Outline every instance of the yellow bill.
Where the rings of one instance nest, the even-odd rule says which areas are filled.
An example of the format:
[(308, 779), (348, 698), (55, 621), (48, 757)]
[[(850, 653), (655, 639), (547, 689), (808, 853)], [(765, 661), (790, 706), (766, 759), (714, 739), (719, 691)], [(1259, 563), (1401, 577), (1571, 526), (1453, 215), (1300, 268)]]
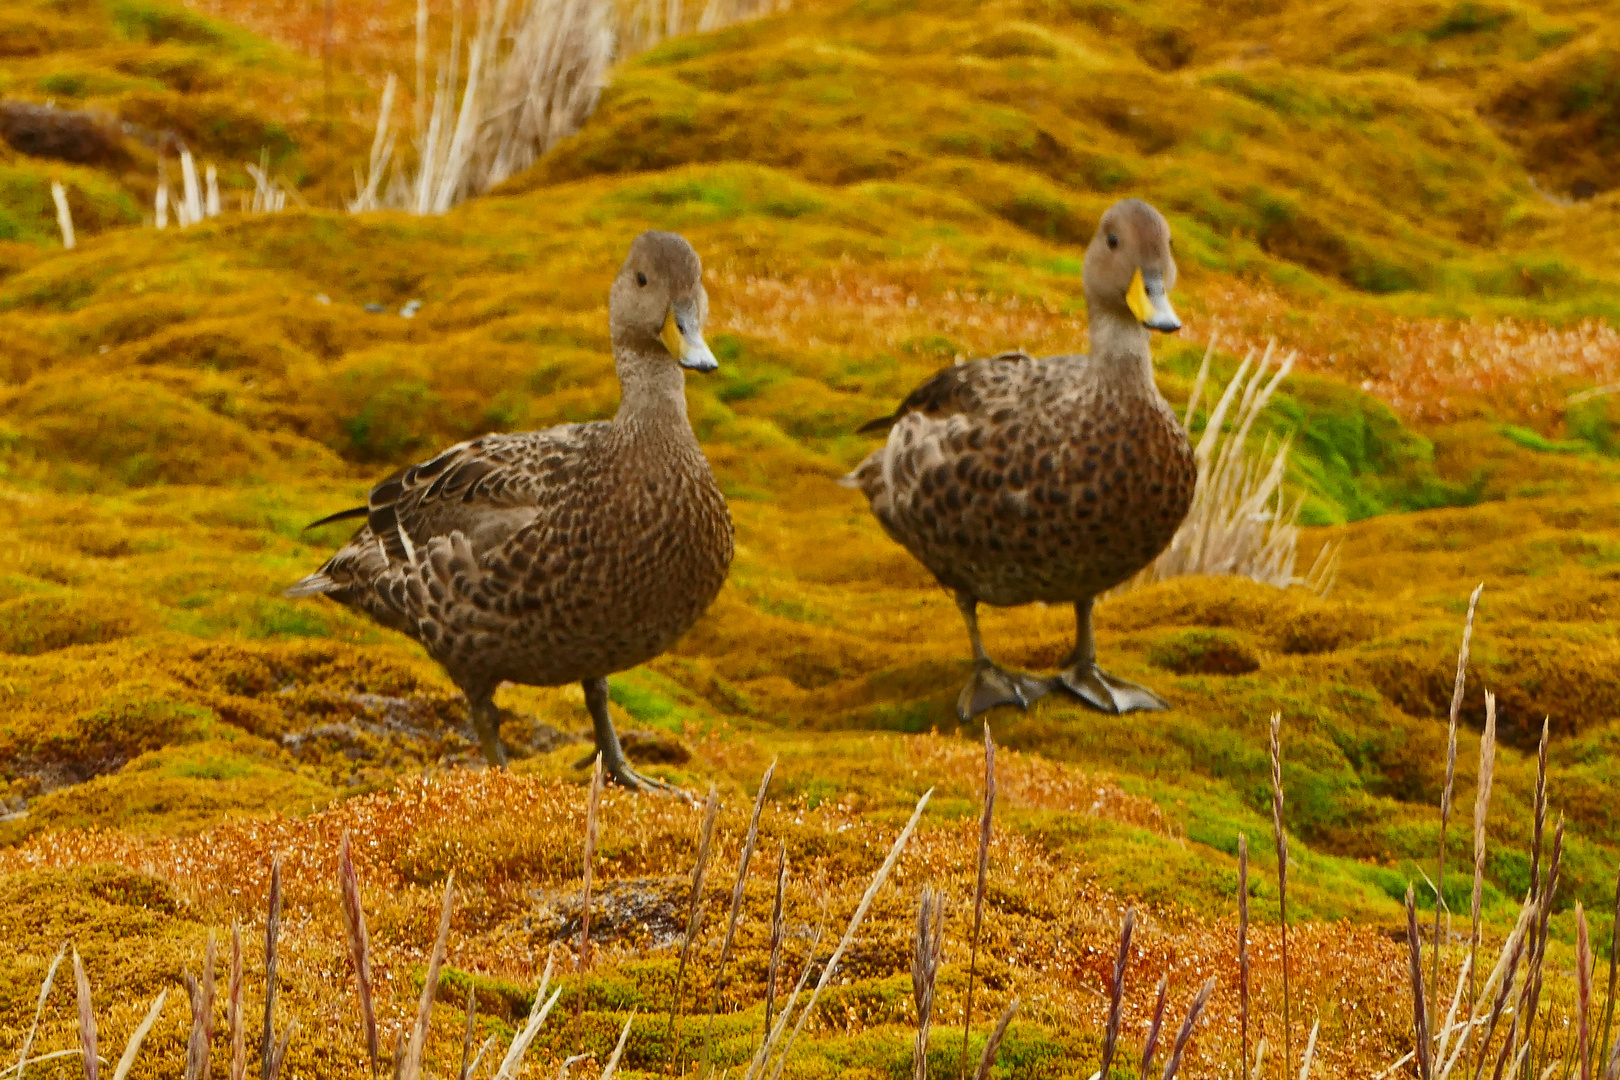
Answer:
[(1139, 267), (1134, 274), (1126, 295), (1126, 302), (1141, 323), (1148, 324), (1154, 313), (1154, 308), (1148, 297), (1142, 273)]

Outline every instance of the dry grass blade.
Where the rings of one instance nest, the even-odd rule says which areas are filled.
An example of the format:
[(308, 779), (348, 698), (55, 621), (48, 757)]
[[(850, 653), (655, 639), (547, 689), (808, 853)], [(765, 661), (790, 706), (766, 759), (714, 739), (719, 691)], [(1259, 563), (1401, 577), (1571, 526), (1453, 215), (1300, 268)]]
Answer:
[[(1617, 977), (1620, 972), (1620, 871), (1617, 871), (1614, 917), (1611, 926), (1610, 967), (1602, 1035), (1598, 1045), (1600, 1055), (1605, 1047), (1609, 1046), (1612, 1019), (1614, 1014)], [(1609, 1065), (1605, 1072), (1605, 1080), (1620, 1080), (1620, 1041), (1615, 1042)]]
[(428, 962), (423, 989), (406, 1052), (402, 1074), (403, 1080), (417, 1080), (422, 1074), (422, 1061), (441, 969), (445, 956), (452, 915), (454, 895), (454, 872), (447, 877), (436, 939)]
[(973, 920), (970, 951), (970, 970), (964, 1010), (964, 1031), (961, 1059), (962, 1078), (965, 1080), (968, 1060), (968, 1042), (971, 1028), (977, 954), (981, 935), (996, 791), (995, 766), (995, 745), (988, 720), (983, 729), (985, 770), (984, 793), (980, 824), (973, 909)]
[(464, 1080), (469, 1080), (476, 1075), (483, 1059), (490, 1049), (496, 1046), (498, 1042), (498, 1036), (491, 1035), (480, 1047), (467, 1069)]
[(807, 1004), (804, 1008), (781, 1050), (773, 1080), (780, 1076), (788, 1055), (808, 1019), (812, 1015), (819, 996), (837, 972), (838, 966), (864, 919), (877, 893), (885, 882), (908, 842), (933, 793), (931, 788), (920, 797), (913, 813), (865, 892), (842, 938), (827, 962)]
[(1273, 801), (1273, 825), (1278, 867), (1283, 999), (1284, 1058), (1283, 1070), (1286, 1077), (1292, 1060), (1291, 1047), (1291, 1002), (1288, 971), (1287, 870), (1287, 840), (1283, 822), (1284, 798), (1280, 761), (1280, 713), (1274, 713), (1271, 718), (1269, 747)]
[(1216, 979), (1212, 977), (1205, 982), (1196, 995), (1178, 1032), (1163, 1074), (1163, 1080), (1172, 1080), (1180, 1070), (1185, 1052), (1195, 1026), (1215, 989)]
[(1580, 1080), (1592, 1080), (1591, 1069), (1590, 1021), (1592, 970), (1592, 958), (1587, 920), (1582, 905), (1578, 900), (1575, 905), (1575, 917), (1577, 936), (1576, 955), (1577, 1005), (1577, 1034)]
[(76, 988), (81, 1049), (86, 1080), (98, 1080), (97, 1035), (94, 1017), (91, 989), (80, 957), (75, 948), (73, 952), (73, 965)]
[(1246, 835), (1240, 834), (1238, 842), (1238, 894), (1239, 916), (1238, 948), (1240, 1032), (1241, 1060), (1240, 1077), (1247, 1075), (1249, 1064), (1250, 972), (1248, 941), (1249, 907), (1248, 902), (1248, 849)]
[(1443, 890), (1445, 873), (1446, 837), (1452, 806), (1456, 761), (1458, 721), (1464, 694), (1472, 631), (1476, 609), (1483, 587), (1482, 582), (1474, 589), (1469, 601), (1449, 712), (1448, 738), (1445, 777), (1441, 802), (1441, 817), (1433, 940), (1433, 994), (1437, 1000), (1440, 992), (1441, 922), (1445, 902)]
[(1157, 989), (1156, 1003), (1142, 1054), (1139, 1075), (1146, 1078), (1150, 1073), (1150, 1067), (1158, 1046), (1167, 1005), (1168, 971), (1160, 979)]
[[(531, 1008), (531, 1012), (523, 1028), (514, 1038), (495, 1075), (494, 1080), (509, 1080), (516, 1075), (524, 1057), (544, 1022), (560, 998), (561, 988), (555, 991), (549, 999), (545, 996), (553, 974), (555, 956), (554, 952), (549, 956)], [(477, 1063), (475, 1059), (472, 1071), (476, 1071)]]
[(462, 1053), (458, 1076), (458, 1080), (468, 1080), (470, 1073), (472, 1046), (475, 1035), (476, 1013), (476, 992), (473, 986), (469, 984), (467, 998), (466, 1020)]
[(943, 891), (924, 887), (919, 901), (915, 944), (911, 970), (915, 1006), (917, 1010), (917, 1031), (914, 1048), (913, 1065), (913, 1080), (927, 1080), (927, 1056), (935, 993), (944, 940), (945, 895)]
[(292, 1037), (298, 1026), (296, 1019), (290, 1021), (287, 1027), (276, 1042), (273, 1053), (269, 1063), (269, 1074), (272, 1080), (278, 1080), (283, 1069), (288, 1048)]
[(65, 189), (61, 183), (53, 180), (51, 184), (51, 190), (64, 249), (71, 250), (76, 246), (75, 232)]
[(1418, 1067), (1419, 1080), (1431, 1080), (1432, 1075), (1431, 1050), (1428, 1037), (1426, 1007), (1421, 960), (1421, 945), (1416, 918), (1413, 887), (1409, 884), (1405, 897), (1409, 951), (1409, 972), (1412, 985), (1413, 1007), (1414, 1046)]
[(807, 952), (805, 962), (795, 986), (775, 1024), (766, 1034), (755, 1054), (743, 1080), (752, 1080), (757, 1075), (762, 1075), (771, 1053), (783, 1035), (796, 1003), (814, 969), (814, 963), (824, 927), (818, 927)]
[(187, 972), (186, 981), (192, 1012), (192, 1024), (188, 1041), (185, 1080), (201, 1080), (209, 1075), (209, 1064), (213, 1029), (214, 973), (216, 958), (216, 942), (211, 932), (207, 941), (203, 976), (200, 983)]
[(768, 1039), (770, 1031), (775, 997), (780, 971), (783, 947), (785, 943), (785, 920), (784, 916), (785, 890), (788, 867), (785, 840), (780, 840), (779, 844), (777, 874), (770, 935), (770, 955), (767, 972), (764, 1033)]
[(240, 924), (233, 920), (232, 933), (232, 955), (227, 996), (227, 1019), (231, 1052), (229, 1075), (231, 1080), (244, 1080), (246, 1068), (245, 1033), (242, 1006), (243, 982), (242, 950)]
[[(1249, 1075), (1249, 1080), (1262, 1080), (1263, 1074), (1264, 1055), (1268, 1043), (1263, 1036), (1257, 1043), (1255, 1054), (1255, 1061), (1252, 1071)], [(1377, 1080), (1385, 1080), (1382, 1075)]]
[(1533, 1033), (1533, 1024), (1538, 1011), (1543, 982), (1550, 918), (1559, 883), (1565, 831), (1565, 823), (1561, 813), (1557, 823), (1546, 879), (1543, 890), (1544, 902), (1541, 908), (1540, 923), (1537, 941), (1526, 983), (1527, 1001), (1521, 1001), (1521, 1014), (1523, 1018), (1523, 1033), (1528, 1045)]
[(1303, 1056), (1301, 1068), (1299, 1075), (1299, 1080), (1308, 1080), (1320, 1025), (1319, 1018), (1312, 1027)]
[(1540, 867), (1545, 819), (1547, 810), (1546, 791), (1547, 757), (1550, 718), (1545, 718), (1538, 747), (1537, 770), (1534, 799), (1534, 816), (1530, 876), (1530, 887), (1532, 899), (1539, 896)]
[(990, 1080), (991, 1071), (996, 1059), (1000, 1045), (1020, 1004), (1020, 999), (1014, 998), (1005, 1009), (986, 1042), (978, 1068), (975, 1074), (975, 1080)]
[(674, 1037), (674, 1052), (679, 1053), (677, 1026), (683, 1011), (682, 993), (685, 971), (690, 958), (691, 950), (699, 931), (703, 914), (703, 891), (712, 848), (712, 842), (719, 805), (717, 788), (711, 784), (704, 806), (704, 813), (692, 876), (687, 918), (678, 965), (674, 996), (666, 1038)]
[(356, 990), (363, 1029), (373, 1078), (378, 1075), (380, 1050), (373, 996), (373, 985), (368, 932), (361, 900), (360, 888), (352, 859), (349, 833), (345, 831), (339, 844), (338, 873), (341, 900), (340, 905), (345, 935), (356, 974)]
[(1500, 982), (1487, 1021), (1485, 1034), (1479, 1042), (1479, 1055), (1476, 1066), (1475, 1080), (1479, 1080), (1483, 1073), (1486, 1049), (1491, 1041), (1510, 997), (1517, 970), (1524, 955), (1527, 938), (1531, 935), (1539, 905), (1536, 900), (1529, 900), (1522, 908), (1514, 929), (1505, 943), (1497, 964), (1480, 995), (1488, 995), (1493, 984)]
[[(1485, 695), (1486, 718), (1480, 741), (1479, 768), (1474, 817), (1474, 872), (1471, 905), (1470, 959), (1476, 961), (1481, 929), (1481, 915), (1486, 847), (1486, 824), (1494, 774), (1496, 730), (1496, 703), (1494, 693), (1487, 691)], [(1470, 999), (1477, 1004), (1479, 996), (1471, 986)], [(1471, 962), (1470, 969), (1477, 971), (1477, 964)]]
[(17, 1080), (21, 1080), (24, 1068), (43, 1013), (44, 1007), (58, 971), (70, 948), (65, 942), (50, 965), (42, 984), (34, 1017), (27, 1034), (23, 1040), (21, 1052), (14, 1073)]
[(261, 1047), (261, 1080), (273, 1080), (274, 1051), (276, 1044), (273, 1024), (276, 993), (276, 973), (282, 891), (281, 878), (281, 858), (278, 853), (273, 859), (269, 892), (265, 938), (265, 954), (266, 984), (263, 1032)]
[[(588, 965), (594, 859), (598, 840), (600, 800), (604, 781), (602, 755), (597, 753), (588, 798), (587, 817), (584, 844), (581, 946), (576, 969), (583, 971)], [(583, 993), (578, 1004), (583, 1008)]]
[(611, 1080), (617, 1070), (625, 1048), (636, 1014), (634, 1009), (626, 1022), (613, 1052), (601, 1076), (601, 1080)]
[(1448, 1062), (1446, 1053), (1451, 1035), (1457, 1030), (1456, 1017), (1461, 1006), (1465, 984), (1470, 980), (1472, 957), (1465, 957), (1459, 971), (1453, 998), (1445, 1020), (1437, 1036), (1437, 1048), (1432, 1058), (1436, 1064), (1445, 1063), (1436, 1072), (1436, 1080), (1441, 1080), (1448, 1075), (1472, 1027), (1472, 1020), (1466, 1020), (1461, 1027), (1462, 1033), (1458, 1037), (1457, 1048)]
[(748, 871), (757, 841), (759, 823), (767, 791), (775, 770), (777, 763), (774, 759), (762, 777), (756, 794), (732, 892), (727, 924), (717, 968), (715, 984), (715, 1011), (718, 1011), (719, 996), (723, 986), (726, 967), (733, 944), (735, 929), (740, 913)]
[(1112, 980), (1109, 987), (1110, 1005), (1103, 1046), (1098, 1070), (1093, 1079), (1107, 1078), (1115, 1055), (1122, 1014), (1124, 976), (1128, 963), (1136, 918), (1135, 909), (1129, 909), (1123, 920)]
[(166, 1001), (167, 989), (159, 993), (142, 1022), (132, 1034), (113, 1074), (113, 1080), (126, 1080), (140, 1049), (158, 1018)]

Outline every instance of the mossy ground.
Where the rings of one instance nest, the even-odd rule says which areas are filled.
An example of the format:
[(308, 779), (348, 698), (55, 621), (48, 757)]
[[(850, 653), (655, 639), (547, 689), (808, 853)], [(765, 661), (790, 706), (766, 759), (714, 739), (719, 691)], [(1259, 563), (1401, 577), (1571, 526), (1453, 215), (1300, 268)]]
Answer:
[[(1409, 1041), (1397, 904), (1409, 881), (1435, 873), (1447, 706), (1467, 593), (1483, 579), (1456, 802), (1469, 807), (1483, 689), (1499, 694), (1504, 745), (1491, 821), (1486, 914), (1498, 933), (1526, 884), (1532, 743), (1551, 717), (1550, 792), (1569, 824), (1557, 938), (1573, 939), (1568, 905), (1582, 899), (1607, 943), (1617, 832), (1620, 419), (1607, 397), (1566, 406), (1569, 392), (1620, 380), (1618, 196), (1554, 203), (1610, 158), (1540, 156), (1534, 148), (1601, 117), (1546, 104), (1592, 79), (1614, 27), (1598, 4), (1374, 5), (1354, 18), (1295, 2), (1218, 15), (1193, 5), (859, 2), (674, 41), (622, 69), (588, 128), (506, 189), (438, 219), (300, 211), (164, 231), (135, 227), (148, 161), (62, 172), (108, 215), (72, 253), (49, 252), (48, 163), (13, 155), (16, 233), (0, 252), (0, 811), (0, 897), (0, 1055), (16, 1045), (57, 942), (73, 936), (88, 962), (109, 1044), (238, 917), (255, 938), (272, 851), (285, 853), (290, 893), (282, 969), (297, 1075), (360, 1075), (364, 1069), (332, 881), (338, 836), (353, 831), (391, 1038), (412, 1008), (445, 875), (463, 889), (430, 1059), (453, 1060), (454, 1002), (472, 984), (492, 1031), (523, 1013), (548, 947), (577, 933), (583, 710), (578, 688), (502, 690), (518, 764), (510, 777), (477, 771), (460, 696), (418, 649), (328, 603), (279, 597), (345, 535), (303, 523), (359, 501), (370, 479), (457, 438), (612, 414), (605, 289), (630, 237), (647, 226), (682, 230), (705, 258), (719, 373), (690, 383), (691, 413), (738, 522), (738, 556), (727, 591), (677, 650), (613, 682), (622, 728), (648, 731), (645, 768), (690, 787), (723, 790), (722, 853), (686, 1009), (706, 1009), (723, 902), (753, 784), (773, 756), (781, 760), (715, 1038), (720, 1060), (735, 1060), (759, 1020), (771, 852), (788, 844), (791, 920), (839, 929), (917, 794), (937, 784), (934, 805), (790, 1073), (909, 1076), (907, 942), (916, 888), (940, 881), (954, 898), (935, 1064), (953, 1070), (965, 981), (964, 919), (979, 793), (978, 731), (957, 725), (951, 706), (970, 665), (954, 605), (834, 480), (872, 446), (851, 432), (955, 356), (1078, 350), (1085, 333), (1078, 260), (1097, 212), (1122, 193), (1152, 197), (1176, 226), (1188, 340), (1159, 342), (1161, 385), (1182, 403), (1212, 334), (1221, 377), (1270, 336), (1302, 358), (1254, 437), (1294, 436), (1290, 490), (1304, 498), (1304, 555), (1341, 543), (1343, 567), (1328, 598), (1225, 579), (1182, 579), (1109, 598), (1097, 613), (1105, 664), (1167, 696), (1171, 712), (1108, 719), (1054, 697), (989, 719), (1004, 754), (980, 1019), (1016, 993), (1026, 1001), (1003, 1055), (1003, 1076), (1090, 1075), (1112, 938), (1127, 902), (1148, 913), (1126, 1013), (1137, 1033), (1158, 971), (1170, 964), (1176, 1010), (1208, 972), (1223, 980), (1196, 1046), (1199, 1075), (1231, 1075), (1237, 1058), (1233, 939), (1237, 834), (1251, 837), (1260, 1023), (1276, 1038), (1279, 1010), (1265, 720), (1283, 712), (1297, 1015), (1321, 1016), (1323, 1074), (1379, 1072)], [(278, 166), (327, 208), (364, 152), (363, 85), (340, 64), (341, 123), (321, 128), (318, 68), (302, 54), (177, 7), (40, 1), (5, 13), (6, 94), (200, 123), (196, 146), (234, 154), (279, 124)], [(697, 811), (673, 801), (610, 795), (603, 824), (596, 960), (540, 1042), (548, 1054), (609, 1046), (628, 1009), (666, 1010)], [(1071, 643), (1067, 610), (986, 612), (987, 644), (1009, 664), (1052, 669)], [(172, 999), (134, 1076), (168, 1075), (182, 1045), (185, 1010)], [(670, 1057), (661, 1014), (631, 1037), (630, 1068), (658, 1072)], [(1445, 893), (1459, 911), (1468, 829), (1452, 821)], [(40, 1047), (68, 1046), (70, 1011), (55, 997)], [(254, 123), (202, 121), (222, 96)], [(307, 45), (307, 11), (285, 8), (293, 45)]]

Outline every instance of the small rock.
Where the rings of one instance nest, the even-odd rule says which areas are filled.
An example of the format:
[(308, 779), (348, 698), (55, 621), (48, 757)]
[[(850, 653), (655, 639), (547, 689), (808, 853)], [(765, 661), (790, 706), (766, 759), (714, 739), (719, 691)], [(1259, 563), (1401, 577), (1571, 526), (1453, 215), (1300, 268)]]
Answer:
[(402, 318), (413, 319), (422, 306), (421, 300), (412, 299), (403, 306), (399, 313)]
[(314, 298), (317, 303), (324, 305), (330, 305), (331, 301), (330, 297), (323, 293), (319, 293)]
[(382, 313), (386, 311), (385, 305), (373, 302), (364, 305), (364, 310), (370, 313)]

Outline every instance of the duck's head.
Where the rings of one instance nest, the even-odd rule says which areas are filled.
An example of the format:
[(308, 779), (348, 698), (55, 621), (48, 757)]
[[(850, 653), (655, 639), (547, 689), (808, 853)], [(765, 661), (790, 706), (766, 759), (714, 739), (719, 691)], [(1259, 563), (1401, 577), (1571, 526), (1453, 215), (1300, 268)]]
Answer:
[(614, 344), (641, 356), (667, 356), (682, 367), (703, 372), (715, 370), (719, 365), (701, 333), (709, 307), (702, 281), (702, 264), (694, 248), (681, 236), (672, 232), (648, 231), (637, 236), (610, 292), (610, 323)]
[(1098, 309), (1130, 319), (1149, 329), (1167, 332), (1179, 330), (1182, 324), (1168, 301), (1168, 292), (1175, 284), (1177, 272), (1171, 248), (1171, 236), (1168, 222), (1155, 208), (1140, 199), (1130, 198), (1117, 202), (1105, 212), (1086, 254), (1083, 271), (1088, 303), (1094, 311)]

